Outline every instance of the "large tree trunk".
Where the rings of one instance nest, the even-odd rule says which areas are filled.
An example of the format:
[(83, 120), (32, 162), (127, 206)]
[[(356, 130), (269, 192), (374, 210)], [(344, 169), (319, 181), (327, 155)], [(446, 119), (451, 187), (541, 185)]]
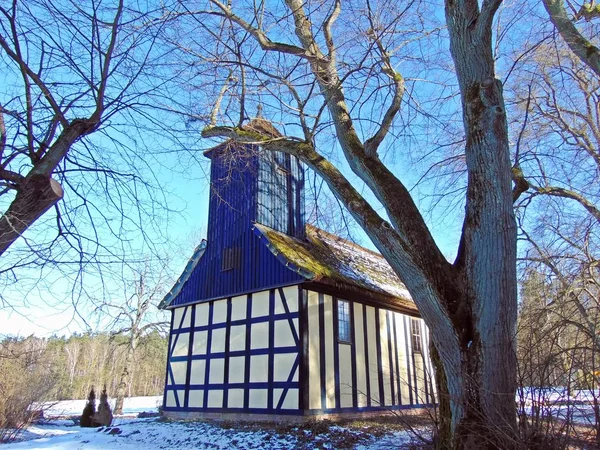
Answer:
[(0, 218), (0, 256), (10, 247), (10, 245), (14, 242), (39, 218), (50, 208), (56, 204), (63, 196), (63, 190), (59, 183), (47, 175), (41, 174), (35, 174), (25, 178), (8, 210)]
[[(511, 449), (517, 447), (515, 391), (516, 358), (511, 343), (510, 334), (500, 339), (501, 331), (494, 331), (510, 328), (509, 322), (502, 324), (501, 313), (498, 318), (489, 320), (475, 309), (460, 311), (461, 317), (455, 315), (452, 320), (457, 351), (442, 338), (434, 323), (430, 327), (433, 343), (437, 349), (432, 352), (432, 361), (436, 370), (440, 419), (436, 445), (437, 449)], [(505, 338), (509, 343), (499, 342)], [(479, 308), (485, 311), (485, 304)], [(465, 304), (465, 300), (458, 302)]]
[[(466, 143), (466, 160), (469, 173), (465, 219), (459, 252), (453, 268), (460, 279), (458, 298), (441, 298), (441, 302), (446, 305), (458, 345), (460, 364), (456, 366), (456, 355), (447, 351), (434, 330), (433, 337), (445, 370), (452, 412), (453, 446), (457, 448), (495, 448), (508, 449), (516, 447), (516, 412), (515, 407), (516, 373), (515, 332), (517, 305), (516, 264), (516, 226), (512, 204), (511, 166), (509, 157), (507, 123), (500, 80), (495, 79), (491, 26), (494, 13), (500, 2), (491, 0), (483, 2), (480, 12), (476, 1), (446, 0), (446, 15), (450, 37), (450, 47), (460, 85)], [(435, 317), (429, 324), (435, 328)]]
[(137, 339), (132, 338), (128, 345), (123, 371), (117, 388), (115, 405), (113, 413), (120, 416), (123, 412), (123, 407), (125, 395), (126, 392), (131, 379), (131, 373), (130, 371), (133, 366), (135, 351), (137, 344)]

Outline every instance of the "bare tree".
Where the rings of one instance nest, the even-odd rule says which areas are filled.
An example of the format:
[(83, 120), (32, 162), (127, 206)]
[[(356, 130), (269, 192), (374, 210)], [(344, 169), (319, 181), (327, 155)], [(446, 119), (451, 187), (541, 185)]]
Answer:
[[(513, 175), (516, 185), (521, 187), (517, 204), (522, 243), (521, 264), (527, 274), (533, 271), (552, 287), (552, 294), (546, 303), (538, 305), (534, 313), (545, 321), (548, 332), (539, 334), (547, 337), (554, 347), (552, 353), (544, 352), (548, 347), (544, 345), (535, 350), (544, 357), (561, 361), (563, 372), (570, 375), (562, 381), (571, 387), (577, 379), (593, 377), (599, 354), (600, 301), (599, 292), (600, 273), (598, 269), (600, 220), (600, 154), (598, 150), (600, 143), (598, 98), (599, 79), (593, 68), (580, 60), (569, 43), (542, 30), (540, 40), (526, 50), (527, 57), (521, 59), (514, 72), (514, 78), (509, 94), (514, 105), (515, 160)], [(583, 29), (590, 36), (596, 35), (597, 27), (588, 23)], [(540, 328), (540, 320), (535, 320), (532, 326)]]
[(159, 162), (153, 147), (157, 130), (166, 120), (166, 112), (157, 120), (151, 111), (161, 107), (166, 80), (162, 78), (159, 65), (160, 52), (155, 45), (156, 29), (151, 25), (159, 12), (150, 9), (138, 10), (138, 3), (121, 0), (81, 2), (73, 0), (13, 0), (0, 5), (0, 70), (3, 74), (3, 84), (0, 88), (0, 199), (3, 208), (0, 220), (0, 253), (3, 263), (0, 272), (7, 282), (27, 281), (21, 270), (25, 266), (39, 273), (30, 276), (45, 279), (45, 266), (75, 273), (73, 281), (84, 289), (80, 274), (87, 267), (96, 264), (95, 271), (101, 270), (102, 264), (118, 262), (131, 255), (131, 243), (137, 239), (150, 243), (149, 236), (156, 232), (155, 209), (165, 204), (165, 194), (158, 189), (154, 171)]
[(111, 318), (109, 326), (113, 336), (122, 336), (126, 338), (123, 343), (125, 355), (123, 369), (120, 376), (115, 397), (116, 401), (113, 414), (122, 414), (124, 399), (132, 382), (138, 346), (142, 337), (151, 332), (156, 331), (163, 335), (167, 332), (170, 324), (166, 319), (163, 311), (159, 311), (157, 307), (159, 302), (165, 294), (165, 287), (172, 285), (165, 261), (153, 262), (148, 258), (144, 263), (140, 263), (138, 267), (126, 272), (129, 280), (125, 280), (123, 292), (126, 300), (119, 299), (113, 302), (103, 300), (97, 310), (102, 319)]
[(597, 313), (587, 316), (588, 306), (595, 305), (591, 310), (598, 309), (598, 270), (600, 219), (600, 131), (598, 125), (600, 117), (598, 89), (600, 81), (590, 69), (581, 63), (569, 49), (559, 42), (538, 46), (520, 71), (515, 97), (526, 118), (521, 125), (515, 165), (520, 170), (515, 176), (517, 184), (521, 183), (527, 187), (518, 202), (523, 240), (526, 245), (523, 261), (540, 267), (561, 286), (563, 298), (568, 299), (581, 315), (579, 325), (592, 340), (597, 340)]
[[(438, 248), (407, 186), (384, 164), (380, 151), (384, 142), (395, 152), (403, 152), (393, 131), (396, 121), (409, 119), (410, 112), (401, 108), (407, 101), (406, 81), (398, 66), (410, 57), (411, 44), (427, 36), (425, 3), (413, 2), (331, 2), (289, 0), (277, 7), (261, 2), (226, 3), (210, 0), (192, 11), (182, 5), (179, 11), (170, 11), (170, 18), (188, 22), (179, 29), (190, 29), (195, 21), (194, 36), (179, 36), (179, 47), (216, 67), (217, 79), (230, 79), (232, 70), (237, 84), (214, 90), (220, 112), (198, 116), (206, 125), (202, 135), (207, 138), (225, 138), (258, 145), (265, 151), (276, 150), (296, 155), (323, 179), (377, 247), (408, 288), (429, 328), (437, 351), (438, 372), (444, 381), (441, 392), (447, 392), (444, 443), (449, 448), (511, 448), (516, 445), (514, 332), (516, 317), (516, 238), (507, 129), (501, 82), (496, 79), (492, 51), (492, 21), (501, 1), (454, 0), (445, 2), (446, 23), (462, 107), (468, 180), (462, 237), (456, 260), (449, 263)], [(265, 103), (264, 115), (274, 122), (285, 123), (287, 135), (274, 138), (266, 118), (247, 127), (248, 108), (255, 103)], [(343, 173), (345, 163), (370, 192), (368, 196), (361, 195), (354, 180)], [(344, 157), (342, 164), (322, 143), (334, 143)]]

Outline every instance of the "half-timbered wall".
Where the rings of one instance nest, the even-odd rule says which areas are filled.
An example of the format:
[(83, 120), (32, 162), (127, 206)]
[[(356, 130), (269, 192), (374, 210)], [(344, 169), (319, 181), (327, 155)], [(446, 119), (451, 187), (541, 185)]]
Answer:
[[(400, 408), (434, 403), (432, 368), (428, 354), (429, 334), (421, 319), (415, 319), (400, 313), (356, 302), (348, 302), (350, 306), (351, 339), (349, 343), (338, 341), (338, 299), (329, 295), (312, 291), (305, 291), (304, 298), (308, 316), (306, 333), (307, 389), (306, 395), (307, 409), (312, 413), (326, 413), (387, 408)], [(421, 333), (418, 339), (422, 351), (414, 351), (411, 320), (419, 320)]]
[(300, 394), (300, 354), (298, 286), (288, 286), (173, 309), (168, 361), (164, 406), (166, 411), (235, 412), (298, 414)]

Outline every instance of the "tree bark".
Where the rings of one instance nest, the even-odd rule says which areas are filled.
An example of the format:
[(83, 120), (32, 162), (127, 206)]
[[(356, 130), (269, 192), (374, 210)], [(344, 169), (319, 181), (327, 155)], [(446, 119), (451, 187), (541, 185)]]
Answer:
[(131, 374), (130, 369), (133, 365), (134, 356), (137, 345), (137, 339), (134, 338), (129, 342), (124, 366), (117, 389), (116, 396), (115, 406), (113, 411), (115, 415), (122, 415), (123, 409), (125, 394), (131, 379)]
[(0, 255), (2, 255), (17, 238), (32, 224), (63, 197), (63, 190), (59, 183), (48, 176), (43, 174), (35, 174), (26, 178), (19, 188), (16, 196), (9, 208), (0, 219)]
[[(492, 50), (491, 20), (500, 1), (483, 1), (480, 11), (477, 1), (446, 0), (446, 16), (450, 38), (450, 49), (454, 61), (461, 94), (464, 127), (467, 141), (465, 150), (468, 173), (466, 212), (461, 243), (454, 267), (462, 281), (460, 307), (450, 315), (460, 343), (461, 364), (459, 373), (448, 366), (445, 356), (439, 345), (435, 342), (444, 365), (449, 388), (462, 383), (462, 390), (458, 392), (449, 389), (453, 408), (452, 426), (456, 448), (514, 448), (517, 444), (515, 404), (516, 375), (515, 331), (517, 306), (516, 259), (516, 225), (512, 203), (511, 165), (509, 156), (507, 124), (501, 84), (495, 77)], [(457, 299), (445, 298), (442, 302), (450, 307)], [(461, 380), (452, 380), (457, 375)]]

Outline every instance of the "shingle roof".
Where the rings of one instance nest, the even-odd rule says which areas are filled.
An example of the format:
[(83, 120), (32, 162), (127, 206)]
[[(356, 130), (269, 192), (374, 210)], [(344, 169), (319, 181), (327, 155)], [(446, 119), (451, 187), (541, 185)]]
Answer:
[[(256, 222), (253, 226), (256, 234), (276, 257), (291, 270), (296, 272), (308, 280), (326, 284), (341, 288), (353, 288), (363, 292), (366, 290), (392, 300), (395, 305), (412, 312), (416, 313), (417, 309), (406, 288), (383, 257), (378, 253), (360, 246), (340, 237), (310, 225), (306, 225), (306, 240), (300, 240)], [(167, 308), (179, 293), (203, 255), (206, 249), (207, 242), (203, 240), (188, 262), (183, 272), (171, 290), (160, 303), (159, 308)]]
[(272, 252), (283, 262), (306, 278), (311, 280), (356, 287), (394, 298), (403, 306), (416, 311), (416, 307), (413, 302), (408, 291), (384, 258), (380, 254), (348, 241), (311, 225), (306, 226), (307, 241), (302, 241), (260, 224), (254, 224), (255, 230), (259, 235), (263, 236)]

